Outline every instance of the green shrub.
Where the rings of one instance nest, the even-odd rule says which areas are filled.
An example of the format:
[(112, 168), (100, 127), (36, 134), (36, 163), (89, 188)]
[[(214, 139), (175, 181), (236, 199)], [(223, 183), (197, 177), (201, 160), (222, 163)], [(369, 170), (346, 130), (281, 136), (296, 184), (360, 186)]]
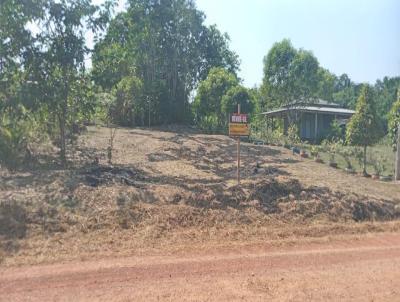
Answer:
[(338, 153), (342, 156), (346, 163), (346, 168), (350, 170), (353, 170), (353, 165), (351, 161), (351, 159), (354, 155), (353, 149), (347, 147), (341, 146), (338, 151)]
[(4, 118), (0, 118), (0, 164), (5, 166), (10, 169), (15, 169), (26, 161), (30, 161), (32, 156), (29, 145), (33, 142), (37, 141), (38, 142), (43, 140), (45, 135), (44, 135), (39, 123), (32, 118), (27, 120), (22, 119), (16, 120), (8, 119)]
[(384, 170), (385, 172), (386, 164), (386, 159), (380, 155), (375, 155), (371, 153), (370, 153), (368, 157), (368, 163), (373, 167), (375, 175), (381, 175)]
[(315, 158), (319, 158), (319, 154), (321, 150), (321, 147), (317, 145), (312, 145), (314, 146), (311, 146), (310, 152), (311, 156), (313, 156)]
[(21, 164), (24, 158), (27, 151), (27, 138), (25, 134), (24, 130), (19, 127), (12, 127), (3, 125), (0, 129), (0, 163), (11, 169), (15, 169), (19, 165)]
[(218, 116), (211, 114), (209, 115), (208, 115), (201, 117), (198, 123), (198, 126), (199, 128), (207, 133), (209, 133), (213, 134), (221, 132), (222, 129), (220, 128)]
[(328, 139), (332, 141), (343, 140), (345, 139), (345, 135), (342, 128), (340, 126), (336, 119), (334, 119), (331, 124), (331, 126), (328, 135)]

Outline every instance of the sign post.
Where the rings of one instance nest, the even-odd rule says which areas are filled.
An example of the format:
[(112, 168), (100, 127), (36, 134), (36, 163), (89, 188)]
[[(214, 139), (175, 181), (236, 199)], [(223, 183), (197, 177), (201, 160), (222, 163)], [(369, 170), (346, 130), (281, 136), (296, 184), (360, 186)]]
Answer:
[(237, 141), (237, 178), (238, 186), (240, 183), (240, 137), (245, 137), (249, 136), (248, 119), (248, 118), (247, 114), (241, 114), (240, 111), (240, 104), (238, 104), (237, 113), (235, 113), (230, 116), (229, 127), (229, 135), (232, 137), (236, 137)]
[[(237, 180), (238, 186), (240, 183), (240, 137), (238, 137), (237, 140)], [(238, 111), (237, 109), (239, 116), (240, 114), (240, 104), (238, 104)]]
[(395, 173), (395, 180), (399, 181), (400, 179), (400, 124), (398, 127), (397, 140), (397, 144), (396, 157), (395, 162), (396, 160)]

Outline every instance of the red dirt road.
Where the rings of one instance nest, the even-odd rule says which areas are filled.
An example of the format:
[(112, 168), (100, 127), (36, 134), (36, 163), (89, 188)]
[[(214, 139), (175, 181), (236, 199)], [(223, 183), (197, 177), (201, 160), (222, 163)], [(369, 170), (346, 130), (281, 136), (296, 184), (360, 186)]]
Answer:
[(222, 249), (172, 256), (136, 257), (36, 266), (0, 268), (0, 301), (268, 301), (400, 301), (400, 234), (379, 234), (358, 239), (350, 238), (337, 240), (327, 243), (299, 243), (289, 247), (276, 247), (269, 245), (253, 245), (240, 248)]

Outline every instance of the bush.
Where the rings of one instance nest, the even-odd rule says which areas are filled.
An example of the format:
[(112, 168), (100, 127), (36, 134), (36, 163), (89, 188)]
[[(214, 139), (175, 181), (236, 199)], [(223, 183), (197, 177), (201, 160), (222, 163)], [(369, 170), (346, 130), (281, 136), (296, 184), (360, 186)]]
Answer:
[(369, 164), (373, 167), (375, 175), (376, 175), (380, 176), (385, 169), (386, 160), (381, 156), (377, 156), (370, 153), (368, 159)]
[(310, 152), (311, 156), (313, 156), (315, 158), (319, 158), (319, 154), (321, 150), (320, 146), (314, 145), (311, 148)]
[(346, 168), (349, 170), (353, 170), (353, 165), (351, 161), (351, 159), (354, 155), (354, 153), (352, 149), (344, 147), (340, 148), (338, 153), (342, 156), (346, 163)]
[(335, 163), (335, 157), (338, 152), (340, 147), (342, 146), (340, 141), (332, 141), (324, 140), (321, 145), (321, 146), (329, 155), (329, 163)]
[(23, 161), (26, 156), (28, 151), (27, 147), (28, 143), (28, 140), (25, 129), (23, 127), (12, 125), (8, 125), (0, 127), (0, 163), (11, 169), (17, 168)]
[(198, 123), (198, 127), (202, 130), (206, 132), (211, 134), (220, 133), (222, 129), (220, 128), (219, 121), (218, 117), (215, 115), (209, 114), (211, 115), (208, 115), (201, 117)]
[(23, 163), (30, 163), (32, 159), (31, 144), (43, 141), (47, 137), (40, 123), (32, 116), (28, 119), (18, 118), (17, 117), (8, 119), (0, 117), (0, 164), (5, 166), (10, 169), (14, 170)]
[(336, 120), (333, 120), (328, 134), (328, 139), (332, 141), (343, 140), (345, 139), (345, 134), (343, 129)]

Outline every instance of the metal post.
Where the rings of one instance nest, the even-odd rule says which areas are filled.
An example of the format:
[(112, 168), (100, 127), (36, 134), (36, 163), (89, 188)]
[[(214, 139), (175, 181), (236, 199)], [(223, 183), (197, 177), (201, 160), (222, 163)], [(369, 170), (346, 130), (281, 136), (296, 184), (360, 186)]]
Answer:
[[(237, 140), (237, 182), (239, 186), (240, 184), (240, 137), (238, 137)], [(240, 104), (238, 104), (238, 114), (240, 114)]]
[(399, 124), (397, 132), (397, 144), (396, 159), (395, 176), (395, 180), (400, 180), (400, 124)]
[(151, 127), (150, 112), (150, 98), (148, 98), (148, 127), (150, 128)]
[(318, 137), (317, 133), (318, 131), (318, 116), (316, 111), (315, 116), (315, 133), (314, 137), (315, 139), (315, 143), (317, 143)]

